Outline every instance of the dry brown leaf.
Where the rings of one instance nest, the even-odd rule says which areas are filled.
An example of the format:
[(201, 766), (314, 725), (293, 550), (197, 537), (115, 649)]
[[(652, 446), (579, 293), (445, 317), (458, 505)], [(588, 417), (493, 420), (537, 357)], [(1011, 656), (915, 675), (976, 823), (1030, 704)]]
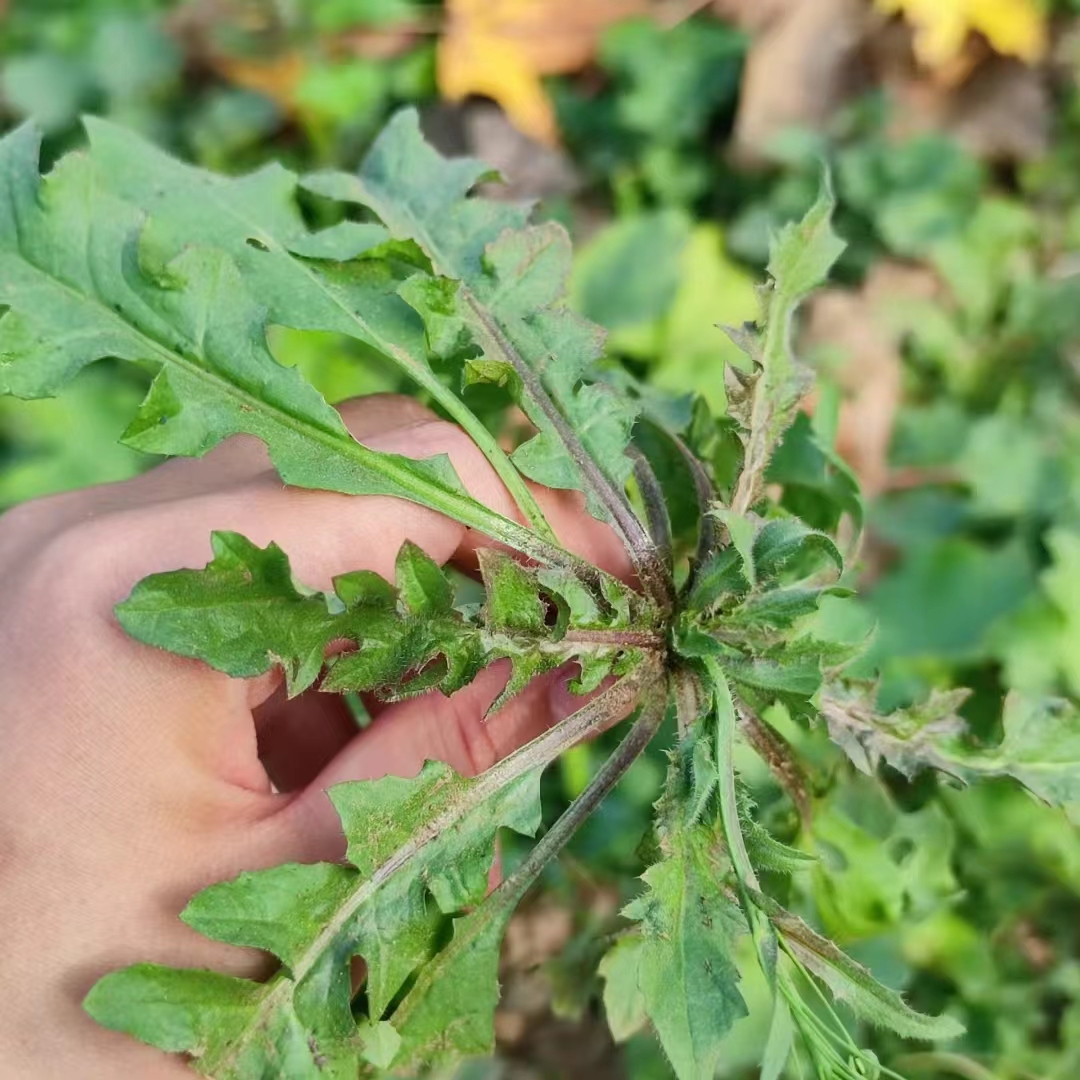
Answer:
[(940, 131), (954, 136), (970, 153), (984, 160), (1013, 162), (1035, 160), (1042, 156), (1049, 146), (1053, 104), (1049, 77), (1046, 72), (1009, 58), (992, 56), (983, 62), (963, 84), (948, 91), (932, 80), (903, 77), (888, 81), (889, 90), (897, 105), (890, 131), (901, 139), (923, 131)]
[(469, 153), (493, 167), (499, 174), (500, 182), (485, 186), (484, 194), (505, 200), (527, 202), (572, 196), (582, 185), (582, 178), (574, 163), (563, 149), (538, 143), (518, 130), (497, 105), (487, 101), (473, 101), (457, 107), (462, 110), (462, 121)]
[(764, 29), (804, 0), (713, 0), (711, 7), (714, 13), (720, 18), (748, 31), (757, 32)]
[(259, 93), (275, 102), (285, 115), (294, 112), (296, 90), (305, 72), (305, 61), (298, 52), (290, 51), (273, 57), (256, 59), (232, 56), (220, 56), (212, 58), (212, 65), (219, 75), (235, 86)]
[(541, 82), (543, 76), (578, 71), (593, 58), (601, 32), (614, 22), (650, 11), (649, 0), (446, 0), (446, 27), (438, 45), (437, 78), (440, 91), (450, 101), (459, 101), (473, 94), (496, 100), (519, 130), (543, 143), (554, 144), (559, 140), (554, 110)]
[(895, 317), (905, 301), (930, 299), (939, 293), (940, 285), (935, 275), (927, 269), (894, 262), (875, 264), (861, 290), (826, 289), (810, 301), (803, 341), (804, 346), (833, 354), (838, 364), (832, 371), (844, 395), (840, 411), (837, 449), (855, 471), (867, 496), (873, 497), (889, 485), (888, 453), (896, 415), (902, 399), (902, 363), (900, 350), (905, 331), (903, 322)]
[[(869, 28), (871, 14), (862, 0), (771, 0), (767, 16), (747, 58), (735, 131), (736, 154), (744, 161), (767, 160), (772, 142), (787, 129), (820, 127), (855, 89), (860, 77), (858, 54)], [(744, 0), (745, 11), (752, 11), (753, 0)]]

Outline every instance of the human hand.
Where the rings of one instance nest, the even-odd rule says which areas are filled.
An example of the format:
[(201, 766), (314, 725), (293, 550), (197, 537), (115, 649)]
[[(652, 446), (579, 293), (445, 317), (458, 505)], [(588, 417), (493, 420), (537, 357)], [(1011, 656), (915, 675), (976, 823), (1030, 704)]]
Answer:
[[(0, 925), (3, 937), (0, 972), (0, 1077), (111, 1080), (121, 1076), (166, 1080), (190, 1075), (182, 1063), (93, 1024), (79, 1006), (87, 990), (104, 972), (140, 960), (256, 977), (270, 970), (261, 954), (206, 940), (176, 918), (186, 901), (201, 888), (249, 869), (342, 857), (345, 841), (325, 788), (344, 780), (415, 774), (426, 758), (444, 760), (462, 773), (477, 774), (575, 709), (575, 703), (558, 674), (538, 679), (486, 724), (482, 715), (506, 682), (507, 670), (498, 664), (450, 699), (436, 693), (377, 709), (375, 721), (360, 734), (341, 699), (313, 691), (287, 702), (278, 673), (246, 682), (142, 645), (123, 635), (112, 608), (146, 574), (207, 563), (211, 530), (236, 530), (261, 545), (278, 541), (304, 584), (325, 589), (336, 574), (367, 568), (392, 579), (396, 551), (409, 538), (437, 560), (470, 563), (478, 539), (462, 526), (423, 508), (385, 497), (357, 497), (284, 488), (260, 442), (243, 437), (229, 440), (199, 461), (172, 461), (135, 480), (34, 502), (0, 517)], [(342, 410), (355, 436), (374, 449), (421, 457), (447, 452), (470, 494), (506, 516), (515, 516), (510, 498), (483, 456), (463, 433), (408, 399), (382, 396), (352, 402)], [(538, 489), (537, 498), (567, 547), (611, 572), (626, 573), (625, 555), (612, 533), (581, 510), (578, 495)]]

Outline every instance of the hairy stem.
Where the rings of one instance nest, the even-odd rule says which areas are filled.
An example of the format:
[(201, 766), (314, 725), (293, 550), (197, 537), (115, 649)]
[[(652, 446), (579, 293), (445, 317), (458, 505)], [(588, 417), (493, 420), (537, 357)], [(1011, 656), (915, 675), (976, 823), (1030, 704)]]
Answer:
[(753, 385), (750, 420), (744, 438), (744, 460), (731, 505), (732, 512), (740, 516), (745, 515), (761, 497), (766, 472), (773, 453), (791, 420), (800, 395), (798, 391), (798, 377), (791, 355), (791, 330), (800, 296), (785, 290), (774, 282), (769, 302), (765, 332), (758, 357), (760, 372)]
[(712, 481), (699, 459), (680, 437), (670, 434), (691, 474), (699, 513), (699, 524), (697, 545), (688, 580), (685, 587), (687, 592), (691, 591), (701, 568), (719, 547), (722, 541), (723, 532), (715, 515), (709, 512), (716, 499), (716, 492)]
[[(663, 490), (646, 456), (632, 444), (627, 451), (634, 464), (634, 478), (642, 499), (649, 531), (656, 549), (658, 558), (663, 561), (667, 574), (666, 583), (670, 581), (672, 571), (673, 543), (667, 505)], [(669, 588), (668, 601), (672, 599)]]
[(540, 378), (515, 348), (496, 321), (466, 285), (461, 283), (461, 294), (474, 314), (482, 331), (480, 345), (486, 355), (499, 357), (515, 371), (526, 394), (542, 412), (545, 419), (556, 433), (580, 472), (588, 488), (604, 508), (612, 526), (620, 536), (647, 593), (663, 605), (670, 589), (665, 568), (647, 531), (630, 507), (624, 493), (618, 490), (593, 459), (544, 387)]
[(775, 986), (776, 935), (766, 916), (754, 902), (751, 894), (761, 893), (760, 883), (747, 851), (739, 819), (734, 762), (734, 742), (737, 723), (734, 703), (726, 677), (719, 663), (714, 658), (706, 658), (705, 662), (712, 685), (716, 727), (716, 758), (719, 775), (719, 795), (721, 827), (734, 872), (741, 905), (751, 933), (759, 963), (771, 986)]
[(753, 748), (765, 763), (791, 799), (799, 813), (804, 826), (809, 824), (812, 812), (812, 805), (806, 777), (790, 744), (774, 729), (739, 699), (735, 704), (740, 728)]
[(623, 740), (601, 767), (581, 795), (577, 797), (536, 845), (522, 864), (487, 899), (477, 913), (484, 918), (474, 919), (464, 933), (458, 933), (436, 959), (424, 968), (410, 992), (394, 1014), (395, 1026), (401, 1027), (408, 1022), (410, 1012), (422, 1001), (455, 958), (470, 947), (495, 919), (507, 915), (516, 906), (544, 869), (558, 855), (581, 826), (616, 785), (653, 739), (666, 714), (667, 695), (659, 692), (644, 701), (639, 716)]
[(418, 365), (409, 365), (406, 370), (416, 382), (432, 396), (470, 437), (485, 456), (505, 486), (530, 527), (547, 544), (558, 545), (559, 541), (525, 480), (485, 425), (451, 389), (443, 384), (433, 372)]

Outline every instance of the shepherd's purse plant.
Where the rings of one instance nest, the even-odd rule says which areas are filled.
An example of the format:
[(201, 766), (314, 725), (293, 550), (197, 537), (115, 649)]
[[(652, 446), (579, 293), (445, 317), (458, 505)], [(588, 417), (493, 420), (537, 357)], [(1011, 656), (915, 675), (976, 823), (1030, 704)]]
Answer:
[[(89, 145), (39, 175), (39, 133), (27, 125), (0, 141), (0, 393), (32, 398), (53, 395), (83, 367), (106, 356), (152, 368), (155, 378), (123, 441), (152, 454), (198, 456), (237, 432), (260, 438), (286, 484), (397, 497), (431, 508), (498, 542), (479, 553), (483, 602), (459, 603), (454, 579), (413, 544), (401, 548), (394, 583), (364, 571), (343, 575), (326, 594), (294, 580), (286, 551), (217, 532), (207, 568), (158, 574), (138, 584), (116, 615), (132, 637), (246, 679), (282, 667), (289, 692), (366, 693), (388, 701), (423, 692), (455, 693), (495, 660), (509, 660), (511, 677), (488, 717), (539, 675), (574, 663), (581, 709), (483, 774), (467, 779), (432, 761), (416, 777), (345, 783), (328, 791), (349, 845), (345, 862), (270, 868), (215, 885), (193, 897), (180, 917), (207, 937), (272, 953), (280, 967), (264, 982), (143, 963), (102, 977), (84, 1003), (97, 1022), (189, 1059), (194, 1071), (221, 1080), (348, 1078), (416, 1072), (492, 1051), (501, 938), (518, 902), (650, 743), (667, 739), (668, 775), (656, 806), (651, 861), (600, 966), (608, 1015), (619, 1038), (650, 1024), (679, 1080), (712, 1078), (728, 1031), (746, 1013), (736, 956), (759, 964), (774, 1001), (761, 1078), (896, 1076), (854, 1041), (841, 1010), (907, 1038), (936, 1044), (961, 1034), (954, 1018), (923, 1016), (770, 894), (767, 884), (816, 866), (813, 852), (781, 843), (763, 825), (734, 765), (739, 743), (757, 752), (801, 815), (813, 801), (798, 752), (771, 721), (782, 715), (800, 731), (823, 727), (859, 770), (933, 768), (961, 782), (1008, 774), (1050, 804), (1080, 804), (1080, 718), (1064, 704), (1008, 700), (999, 745), (977, 745), (957, 714), (963, 694), (937, 694), (917, 709), (879, 716), (872, 687), (843, 673), (860, 648), (825, 632), (821, 607), (841, 605), (862, 515), (856, 483), (802, 407), (811, 379), (791, 348), (797, 308), (841, 254), (828, 186), (805, 218), (774, 237), (759, 321), (730, 331), (746, 358), (715, 377), (728, 385), (728, 414), (713, 417), (700, 400), (666, 397), (605, 357), (603, 332), (566, 306), (569, 238), (557, 223), (530, 224), (530, 209), (475, 194), (493, 175), (475, 160), (445, 160), (424, 142), (415, 112), (401, 112), (380, 136), (359, 172), (297, 176), (276, 165), (233, 179), (183, 165), (120, 127), (89, 119)], [(468, 432), (516, 501), (518, 519), (504, 517), (469, 496), (447, 459), (414, 460), (365, 448), (314, 388), (269, 352), (269, 324), (350, 336), (399, 367), (429, 403)], [(580, 795), (494, 890), (488, 886), (498, 831), (540, 831), (540, 776), (563, 752), (630, 715), (626, 734)], [(527, 482), (576, 491), (624, 545), (634, 572), (629, 584), (574, 556), (559, 542)], [(337, 224), (313, 232), (301, 210), (336, 205)], [(478, 416), (469, 403), (496, 395), (508, 408)], [(364, 959), (364, 985), (355, 990), (349, 966)]]

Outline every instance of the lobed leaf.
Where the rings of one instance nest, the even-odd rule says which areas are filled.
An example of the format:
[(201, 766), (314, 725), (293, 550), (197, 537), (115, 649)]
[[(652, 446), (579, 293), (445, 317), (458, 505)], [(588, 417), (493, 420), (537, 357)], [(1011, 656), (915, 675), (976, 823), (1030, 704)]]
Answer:
[[(569, 560), (520, 526), (492, 512), (467, 494), (445, 456), (422, 461), (371, 451), (352, 438), (337, 412), (294, 370), (278, 365), (266, 347), (267, 299), (276, 302), (275, 319), (314, 328), (358, 331), (355, 320), (288, 255), (288, 239), (303, 236), (295, 207), (288, 206), (289, 175), (275, 166), (242, 181), (225, 181), (175, 163), (134, 136), (96, 122), (90, 128), (99, 138), (91, 155), (69, 153), (45, 179), (38, 176), (39, 132), (27, 125), (0, 140), (0, 348), (0, 393), (28, 398), (53, 396), (86, 365), (110, 355), (157, 370), (154, 384), (123, 438), (128, 445), (152, 453), (200, 456), (232, 434), (247, 433), (265, 441), (275, 467), (287, 483), (354, 494), (385, 494), (418, 502), (499, 537), (541, 559)], [(389, 271), (385, 263), (362, 264), (375, 284), (350, 300), (361, 308), (385, 309)], [(382, 314), (397, 338), (409, 342), (408, 308)], [(423, 350), (422, 331), (414, 326), (410, 337)], [(386, 340), (364, 330), (365, 340)]]
[(418, 1066), (459, 1056), (463, 1046), (489, 1052), (494, 1042), (493, 1012), (499, 996), (497, 979), (499, 942), (513, 909), (537, 879), (546, 865), (563, 849), (580, 825), (611, 791), (650, 742), (667, 714), (667, 695), (656, 685), (644, 693), (636, 720), (622, 742), (509, 878), (503, 881), (477, 910), (455, 921), (453, 939), (420, 974), (393, 1015), (402, 1036), (403, 1056), (400, 1064)]
[(668, 837), (666, 857), (648, 869), (643, 878), (647, 886), (645, 894), (626, 908), (624, 915), (641, 923), (640, 945), (620, 961), (625, 978), (634, 972), (641, 1002), (678, 1077), (682, 1080), (711, 1080), (719, 1063), (723, 1039), (735, 1021), (746, 1014), (746, 1006), (737, 987), (739, 975), (733, 957), (735, 933), (746, 923), (723, 891), (715, 863), (705, 848), (705, 830), (700, 828)]
[[(309, 589), (294, 580), (287, 555), (273, 543), (263, 550), (235, 532), (212, 535), (214, 558), (203, 570), (183, 570), (154, 575), (139, 583), (115, 611), (123, 628), (135, 639), (203, 662), (234, 677), (253, 677), (281, 665), (291, 696), (310, 688), (327, 668), (319, 687), (328, 691), (372, 691), (389, 700), (435, 688), (449, 694), (468, 684), (482, 668), (503, 657), (513, 661), (510, 683), (491, 708), (496, 709), (538, 675), (577, 657), (588, 674), (588, 689), (594, 689), (607, 675), (624, 673), (642, 658), (633, 632), (623, 641), (618, 632), (640, 624), (648, 609), (637, 594), (611, 579), (586, 607), (587, 587), (570, 571), (528, 569), (506, 554), (484, 548), (480, 557), (488, 599), (479, 617), (453, 608), (453, 586), (440, 567), (416, 546), (406, 541), (397, 556), (395, 587), (368, 570), (338, 576), (329, 595)], [(547, 626), (546, 598), (566, 607), (568, 615), (560, 627)], [(334, 642), (347, 642), (354, 648), (326, 657)], [(579, 629), (601, 632), (578, 642), (572, 632)]]
[[(247, 874), (199, 893), (184, 913), (185, 922), (216, 940), (266, 949), (282, 960), (283, 969), (266, 983), (143, 964), (105, 976), (89, 993), (84, 1006), (97, 1021), (165, 1049), (190, 1054), (198, 1071), (222, 1080), (272, 1074), (302, 1077), (355, 1076), (362, 1060), (384, 1059), (397, 1040), (380, 1025), (355, 1020), (352, 1010), (350, 959), (361, 955), (367, 963), (371, 1018), (377, 1022), (416, 967), (437, 950), (438, 913), (449, 914), (481, 900), (487, 887), (497, 829), (505, 826), (530, 835), (540, 824), (539, 769), (504, 764), (477, 779), (463, 779), (443, 764), (428, 763), (416, 778), (347, 783), (330, 790), (348, 842), (348, 865), (285, 866)], [(465, 1054), (475, 1048), (465, 1032), (445, 1032), (445, 1045)]]
[(788, 301), (799, 301), (825, 282), (831, 269), (847, 246), (831, 227), (836, 202), (828, 172), (823, 175), (821, 190), (817, 199), (801, 221), (788, 223), (772, 239), (767, 271), (773, 281), (776, 294)]
[(610, 490), (621, 491), (633, 467), (625, 453), (635, 415), (629, 399), (605, 384), (589, 380), (591, 366), (602, 355), (603, 331), (572, 313), (564, 304), (571, 252), (567, 233), (555, 223), (528, 226), (528, 208), (473, 195), (477, 184), (492, 177), (490, 168), (472, 159), (444, 159), (423, 140), (416, 111), (406, 110), (396, 116), (377, 139), (357, 176), (326, 172), (305, 178), (306, 187), (324, 196), (364, 204), (377, 214), (395, 236), (413, 239), (431, 260), (432, 268), (445, 282), (413, 278), (400, 292), (422, 317), (434, 349), (454, 357), (467, 342), (482, 355), (467, 366), (466, 381), (490, 381), (508, 387), (539, 432), (513, 453), (514, 463), (530, 478), (551, 487), (583, 489), (596, 516), (617, 521)]
[[(234, 677), (253, 677), (281, 665), (292, 696), (313, 686), (325, 665), (330, 669), (320, 685), (327, 690), (367, 690), (393, 697), (436, 686), (448, 694), (467, 684), (490, 659), (478, 629), (452, 607), (452, 587), (440, 568), (416, 546), (406, 542), (396, 560), (396, 589), (374, 573), (358, 572), (338, 577), (332, 595), (309, 590), (294, 580), (287, 555), (273, 543), (263, 550), (236, 533), (213, 533), (214, 558), (204, 570), (183, 570), (154, 575), (140, 582), (116, 611), (122, 627), (137, 640), (202, 661)], [(347, 641), (356, 648), (326, 659), (326, 651), (334, 641)]]
[(1080, 802), (1080, 710), (1064, 699), (1031, 697), (1013, 691), (1006, 697), (1003, 716), (1004, 736), (997, 746), (976, 746), (967, 736), (967, 724), (956, 712), (969, 695), (965, 690), (933, 693), (923, 704), (886, 715), (878, 714), (867, 696), (855, 692), (826, 694), (821, 705), (830, 735), (860, 770), (871, 774), (883, 760), (910, 778), (923, 768), (934, 768), (966, 783), (988, 777), (1012, 777), (1046, 803), (1071, 810)]
[[(621, 939), (605, 961), (610, 976), (604, 998), (613, 1010), (622, 1009), (625, 1026), (631, 1028), (640, 1010), (650, 1020), (679, 1079), (705, 1080), (715, 1075), (723, 1039), (735, 1021), (747, 1011), (737, 986), (739, 975), (734, 960), (735, 935), (746, 923), (724, 887), (721, 842), (715, 827), (715, 792), (718, 776), (710, 740), (694, 729), (671, 752), (666, 786), (655, 810), (662, 857), (642, 875), (647, 889), (622, 912), (640, 924), (634, 935)], [(611, 986), (615, 971), (637, 989), (637, 994)]]
[(749, 324), (741, 330), (729, 332), (736, 343), (750, 356), (754, 371), (748, 375), (734, 368), (729, 369), (735, 383), (729, 388), (729, 412), (738, 425), (744, 450), (742, 468), (731, 502), (731, 512), (742, 517), (759, 501), (771, 460), (798, 416), (798, 407), (812, 380), (811, 372), (796, 359), (791, 342), (792, 328), (800, 302), (821, 282), (846, 245), (833, 231), (831, 222), (836, 203), (827, 173), (818, 199), (801, 222), (788, 224), (772, 239), (768, 269), (771, 281), (763, 292), (763, 315), (760, 326)]

